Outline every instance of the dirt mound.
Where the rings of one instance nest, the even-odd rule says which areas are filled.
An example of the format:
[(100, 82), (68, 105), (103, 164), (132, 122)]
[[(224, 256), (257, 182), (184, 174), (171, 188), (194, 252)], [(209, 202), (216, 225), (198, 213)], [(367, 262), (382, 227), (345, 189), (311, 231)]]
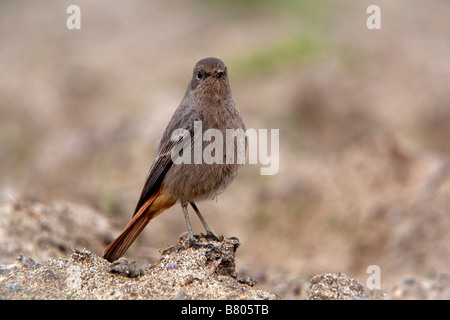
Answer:
[[(193, 246), (186, 246), (186, 234), (182, 235), (175, 245), (159, 252), (153, 264), (141, 266), (134, 261), (122, 258), (112, 264), (98, 256), (110, 240), (112, 231), (107, 219), (98, 212), (83, 206), (70, 203), (55, 203), (47, 205), (38, 203), (0, 202), (0, 295), (0, 299), (191, 299), (313, 299), (447, 299), (450, 295), (450, 277), (442, 273), (433, 278), (422, 279), (411, 277), (405, 278), (392, 287), (381, 290), (369, 290), (353, 278), (341, 273), (326, 273), (317, 275), (300, 284), (284, 274), (274, 273), (267, 274), (265, 280), (254, 270), (236, 271), (236, 251), (240, 244), (238, 239), (233, 237), (218, 242), (201, 236), (196, 236), (197, 243)], [(82, 246), (90, 248), (81, 250), (73, 249)]]
[(10, 264), (20, 255), (32, 257), (35, 261), (41, 263), (50, 258), (69, 256), (72, 252), (72, 248), (88, 248), (93, 252), (100, 254), (114, 233), (114, 229), (108, 219), (97, 211), (85, 206), (67, 202), (55, 202), (48, 204), (33, 202), (26, 202), (17, 200), (3, 199), (0, 203), (0, 264)]
[(277, 296), (269, 292), (251, 288), (256, 282), (251, 278), (236, 278), (234, 254), (240, 243), (235, 237), (219, 242), (197, 236), (197, 245), (185, 247), (185, 240), (182, 236), (177, 245), (164, 251), (162, 257), (158, 263), (151, 265), (144, 269), (140, 269), (135, 263), (123, 259), (110, 263), (87, 250), (75, 250), (69, 259), (50, 259), (46, 264), (40, 264), (29, 258), (19, 257), (18, 262), (11, 265), (4, 265), (0, 267), (0, 296), (5, 299), (141, 299), (272, 299), (277, 299)]

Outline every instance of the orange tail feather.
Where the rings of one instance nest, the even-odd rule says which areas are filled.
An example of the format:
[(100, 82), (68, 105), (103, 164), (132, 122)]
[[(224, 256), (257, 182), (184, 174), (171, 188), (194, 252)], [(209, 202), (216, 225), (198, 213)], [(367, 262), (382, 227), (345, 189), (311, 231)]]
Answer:
[(117, 238), (104, 250), (103, 258), (111, 262), (112, 262), (120, 258), (127, 250), (129, 248), (151, 219), (161, 212), (164, 208), (151, 208), (151, 205), (159, 195), (159, 189), (142, 205), (138, 212), (134, 215), (132, 219)]

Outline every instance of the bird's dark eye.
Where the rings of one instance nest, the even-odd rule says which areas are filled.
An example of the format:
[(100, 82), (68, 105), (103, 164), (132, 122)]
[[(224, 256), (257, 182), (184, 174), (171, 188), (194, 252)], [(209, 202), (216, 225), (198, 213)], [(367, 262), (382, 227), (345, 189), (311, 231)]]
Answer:
[(199, 70), (196, 75), (196, 77), (198, 80), (202, 79), (203, 76), (201, 72)]

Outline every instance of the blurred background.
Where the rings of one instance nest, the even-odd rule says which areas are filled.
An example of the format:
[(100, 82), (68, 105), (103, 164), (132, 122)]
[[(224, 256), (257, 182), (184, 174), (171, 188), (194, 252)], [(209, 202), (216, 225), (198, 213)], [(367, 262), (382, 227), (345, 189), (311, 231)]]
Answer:
[[(450, 174), (448, 162), (450, 154), (450, 2), (443, 0), (421, 1), (417, 0), (375, 1), (278, 0), (246, 1), (229, 0), (119, 1), (0, 1), (0, 185), (2, 201), (16, 200), (49, 203), (62, 200), (86, 206), (99, 212), (114, 226), (99, 247), (107, 244), (130, 219), (164, 128), (184, 95), (194, 64), (203, 57), (216, 56), (227, 62), (233, 94), (248, 128), (280, 129), (280, 170), (275, 176), (260, 176), (260, 165), (247, 165), (231, 187), (214, 201), (200, 203), (199, 207), (214, 230), (226, 237), (237, 236), (241, 242), (237, 259), (240, 272), (259, 277), (260, 286), (267, 286), (281, 294), (280, 283), (300, 283), (321, 272), (343, 272), (365, 283), (367, 266), (380, 266), (383, 287), (409, 276), (434, 277), (448, 270), (450, 259)], [(154, 262), (159, 256), (158, 249), (174, 243), (186, 228), (181, 208), (177, 205), (151, 222), (127, 255), (143, 263)], [(81, 30), (66, 29), (67, 7), (76, 3), (81, 9)], [(368, 30), (366, 9), (372, 3), (381, 7), (381, 30)], [(201, 224), (192, 216), (194, 232), (203, 232)]]

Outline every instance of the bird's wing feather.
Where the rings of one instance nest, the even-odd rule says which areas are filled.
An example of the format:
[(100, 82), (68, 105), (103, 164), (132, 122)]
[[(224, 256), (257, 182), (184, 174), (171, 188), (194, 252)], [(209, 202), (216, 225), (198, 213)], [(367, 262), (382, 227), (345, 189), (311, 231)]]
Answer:
[[(170, 121), (162, 138), (157, 155), (149, 171), (142, 191), (134, 212), (133, 216), (137, 213), (142, 205), (159, 189), (164, 178), (173, 163), (172, 158), (172, 152), (173, 148), (181, 143), (191, 141), (191, 145), (193, 143), (193, 139), (186, 139), (188, 135), (192, 138), (194, 135), (194, 121), (201, 121), (203, 118), (202, 114), (192, 109), (179, 107)], [(171, 137), (172, 133), (175, 129), (185, 129), (183, 135), (178, 135), (176, 139), (172, 141)]]

